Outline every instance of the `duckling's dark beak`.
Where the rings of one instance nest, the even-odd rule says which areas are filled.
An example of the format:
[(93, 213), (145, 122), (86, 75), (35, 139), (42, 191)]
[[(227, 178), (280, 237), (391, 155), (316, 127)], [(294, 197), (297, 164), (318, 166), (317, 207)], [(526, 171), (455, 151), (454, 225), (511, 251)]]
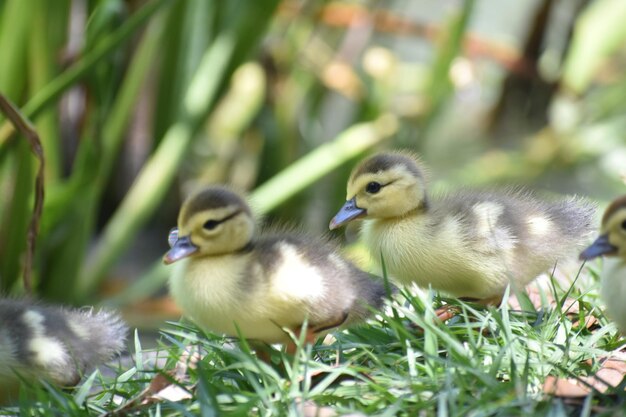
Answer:
[(354, 197), (347, 201), (335, 216), (334, 216), (329, 225), (329, 229), (333, 230), (337, 228), (350, 221), (367, 214), (366, 210), (356, 206), (356, 197)]
[(618, 248), (611, 244), (608, 238), (608, 233), (600, 236), (587, 248), (580, 254), (579, 258), (582, 260), (589, 260), (595, 258), (599, 256), (606, 255), (617, 254)]
[(198, 247), (194, 245), (191, 241), (189, 236), (185, 236), (183, 237), (179, 237), (173, 244), (168, 252), (164, 256), (162, 261), (166, 264), (170, 264), (186, 257), (198, 251)]

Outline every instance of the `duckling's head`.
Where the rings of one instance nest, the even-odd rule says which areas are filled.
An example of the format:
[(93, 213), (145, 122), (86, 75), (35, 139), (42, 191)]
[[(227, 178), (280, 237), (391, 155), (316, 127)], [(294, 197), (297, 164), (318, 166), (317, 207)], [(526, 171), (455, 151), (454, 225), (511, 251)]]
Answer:
[(602, 255), (611, 256), (618, 256), (626, 260), (626, 196), (622, 196), (609, 205), (603, 216), (601, 230), (601, 235), (586, 249), (580, 255), (581, 260), (588, 260)]
[(355, 167), (350, 176), (347, 187), (347, 201), (331, 221), (329, 228), (334, 229), (352, 220), (359, 218), (389, 218), (400, 217), (414, 210), (427, 208), (425, 172), (417, 156), (407, 152), (388, 152), (375, 155), (365, 160)]
[(213, 186), (193, 195), (184, 202), (178, 215), (178, 230), (170, 234), (170, 241), (171, 249), (164, 255), (164, 263), (169, 264), (189, 256), (195, 257), (227, 254), (243, 248), (251, 241), (254, 233), (255, 224), (250, 208), (242, 197), (225, 187)]

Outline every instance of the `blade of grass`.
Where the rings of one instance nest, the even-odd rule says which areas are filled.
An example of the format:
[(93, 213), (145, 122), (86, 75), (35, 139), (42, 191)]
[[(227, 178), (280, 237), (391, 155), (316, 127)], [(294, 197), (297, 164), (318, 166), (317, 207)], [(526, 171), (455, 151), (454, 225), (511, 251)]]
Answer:
[(0, 251), (2, 255), (0, 259), (0, 271), (2, 292), (8, 292), (19, 278), (20, 272), (21, 257), (26, 245), (26, 237), (30, 210), (28, 206), (31, 197), (32, 183), (32, 162), (28, 144), (20, 140), (12, 150), (10, 157), (13, 166), (13, 172), (11, 172), (8, 186), (10, 198), (4, 208), (4, 217), (0, 227)]
[[(55, 52), (61, 48), (65, 36), (58, 36), (66, 23), (66, 17), (69, 12), (69, 1), (57, 2), (53, 3), (46, 0), (36, 0), (36, 5), (33, 10), (34, 26), (40, 29), (31, 31), (29, 54), (30, 85), (33, 91), (38, 91), (52, 80), (57, 69), (55, 62)], [(46, 183), (56, 182), (60, 176), (61, 164), (60, 144), (58, 118), (55, 111), (48, 110), (42, 113), (36, 123), (37, 131), (41, 139), (46, 162), (45, 173)]]
[[(28, 35), (31, 28), (31, 11), (35, 6), (31, 0), (7, 0), (2, 11), (0, 23), (0, 63), (0, 90), (5, 96), (14, 101), (19, 101), (20, 96), (23, 92), (26, 81), (26, 73), (24, 70), (26, 67)], [(12, 126), (8, 121), (4, 124)]]
[(267, 213), (288, 199), (337, 167), (383, 140), (388, 138), (396, 132), (398, 127), (398, 122), (394, 115), (384, 115), (373, 121), (355, 125), (347, 129), (331, 142), (320, 146), (282, 171), (278, 174), (260, 186), (251, 195), (251, 204), (261, 213)]

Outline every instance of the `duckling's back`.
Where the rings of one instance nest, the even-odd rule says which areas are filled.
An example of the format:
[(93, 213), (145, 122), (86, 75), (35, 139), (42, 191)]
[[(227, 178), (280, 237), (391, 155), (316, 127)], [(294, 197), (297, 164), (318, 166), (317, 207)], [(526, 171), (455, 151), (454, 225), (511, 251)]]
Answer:
[(464, 219), (470, 228), (476, 230), (475, 226), (486, 220), (497, 220), (492, 226), (498, 226), (506, 228), (519, 237), (531, 239), (541, 236), (542, 242), (548, 241), (543, 237), (556, 233), (574, 240), (589, 237), (593, 229), (593, 222), (596, 206), (581, 198), (573, 197), (552, 201), (539, 199), (533, 193), (522, 190), (512, 189), (503, 190), (458, 192), (442, 196), (433, 209), (440, 219), (444, 216), (451, 215)]
[[(293, 284), (306, 280), (314, 280), (313, 275), (319, 277), (321, 286), (318, 297), (313, 297), (314, 290), (310, 292), (311, 297), (302, 297), (309, 317), (309, 322), (315, 325), (336, 324), (343, 321), (347, 324), (357, 323), (371, 315), (371, 310), (382, 307), (386, 293), (385, 286), (381, 280), (356, 267), (353, 263), (339, 255), (339, 249), (327, 239), (309, 236), (292, 230), (288, 233), (267, 234), (261, 239), (254, 243), (254, 249), (267, 277), (276, 276), (279, 268), (284, 268), (290, 263), (296, 263), (293, 270), (298, 272), (288, 277)], [(311, 275), (306, 274), (307, 270), (314, 271)], [(284, 259), (289, 256), (293, 259)]]
[(513, 190), (476, 191), (468, 190), (431, 198), (425, 211), (412, 213), (398, 219), (365, 221), (362, 231), (364, 239), (373, 253), (383, 253), (389, 274), (401, 282), (416, 282), (419, 286), (444, 291), (455, 296), (482, 299), (495, 299), (503, 294), (507, 284), (520, 289), (543, 272), (551, 270), (557, 263), (567, 259), (572, 259), (586, 240), (591, 228), (594, 206), (575, 198), (554, 202), (543, 201), (526, 192)]
[(506, 273), (513, 277), (516, 284), (525, 285), (541, 273), (553, 268), (558, 262), (573, 258), (580, 248), (585, 244), (593, 229), (594, 205), (579, 198), (573, 197), (554, 201), (542, 200), (536, 197), (531, 193), (519, 190), (503, 190), (452, 194), (441, 199), (438, 203), (439, 210), (438, 217), (442, 219), (450, 215), (458, 219), (462, 235), (469, 247), (479, 248), (477, 252), (506, 266)]

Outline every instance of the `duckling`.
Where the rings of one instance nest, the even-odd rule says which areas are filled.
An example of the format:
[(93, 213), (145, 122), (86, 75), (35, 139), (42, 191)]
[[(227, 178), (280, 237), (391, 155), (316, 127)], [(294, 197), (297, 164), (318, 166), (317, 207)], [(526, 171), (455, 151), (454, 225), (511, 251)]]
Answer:
[(605, 260), (604, 269), (601, 276), (601, 295), (605, 302), (608, 316), (615, 321), (622, 334), (626, 335), (626, 291), (626, 195), (617, 199), (608, 206), (602, 218), (600, 236), (586, 249), (580, 255), (580, 260), (589, 260), (601, 256), (607, 256), (613, 258)]
[(417, 156), (406, 152), (386, 152), (370, 157), (355, 167), (350, 176), (347, 187), (347, 201), (330, 223), (330, 230), (357, 219), (362, 219), (361, 237), (375, 259), (383, 258), (387, 272), (401, 284), (415, 283), (421, 287), (431, 287), (454, 296), (477, 300), (485, 304), (499, 304), (508, 284), (521, 289), (541, 273), (552, 268), (585, 241), (585, 236), (589, 233), (594, 207), (574, 197), (550, 203), (538, 199), (529, 193), (517, 190), (466, 190), (430, 198), (428, 194), (425, 171)]
[(118, 315), (104, 311), (96, 312), (84, 309), (78, 310), (38, 304), (28, 300), (0, 299), (0, 403), (15, 400), (21, 377), (32, 380), (44, 379), (61, 386), (75, 385), (86, 371), (109, 360), (123, 349), (127, 328)]
[(255, 222), (250, 208), (242, 197), (226, 187), (212, 186), (192, 196), (183, 203), (178, 219), (178, 229), (169, 235), (171, 249), (163, 256), (166, 265), (188, 257), (182, 271), (173, 273), (170, 278), (170, 290), (175, 302), (182, 308), (183, 313), (205, 329), (235, 337), (240, 333), (247, 339), (268, 343), (289, 343), (291, 339), (284, 327), (299, 335), (304, 322), (308, 323), (306, 341), (311, 343), (320, 335), (335, 327), (346, 326), (361, 322), (369, 315), (371, 307), (377, 308), (382, 305), (386, 293), (384, 284), (339, 255), (336, 248), (326, 240), (295, 233), (280, 232), (257, 235)]

